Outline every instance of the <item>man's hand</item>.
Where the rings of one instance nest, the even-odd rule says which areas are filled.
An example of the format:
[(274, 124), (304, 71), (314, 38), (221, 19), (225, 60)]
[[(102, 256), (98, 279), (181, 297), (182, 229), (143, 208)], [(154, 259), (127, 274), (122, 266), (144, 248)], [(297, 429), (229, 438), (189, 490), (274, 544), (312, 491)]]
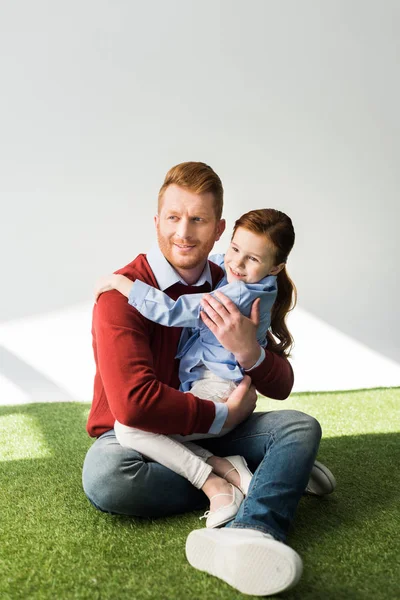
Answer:
[(216, 337), (225, 349), (233, 353), (238, 363), (245, 369), (249, 369), (256, 363), (260, 356), (260, 347), (257, 341), (256, 333), (259, 322), (260, 299), (256, 299), (253, 303), (251, 311), (250, 318), (245, 317), (231, 300), (221, 292), (216, 291), (215, 294), (218, 300), (207, 293), (200, 302), (203, 309), (200, 314), (203, 321)]
[(231, 394), (225, 403), (228, 407), (228, 416), (224, 424), (224, 428), (228, 428), (235, 427), (248, 417), (255, 410), (257, 398), (257, 394), (255, 388), (251, 383), (250, 377), (246, 375), (235, 390)]

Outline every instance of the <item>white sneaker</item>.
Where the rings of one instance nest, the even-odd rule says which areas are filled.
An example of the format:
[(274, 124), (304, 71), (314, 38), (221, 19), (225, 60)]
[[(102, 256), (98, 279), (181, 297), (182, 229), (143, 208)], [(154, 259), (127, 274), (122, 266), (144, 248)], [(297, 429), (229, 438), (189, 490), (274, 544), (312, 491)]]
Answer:
[(290, 547), (268, 535), (255, 530), (234, 528), (225, 528), (221, 529), (201, 529), (193, 531), (189, 534), (186, 544), (186, 554), (188, 562), (195, 568), (219, 578), (244, 594), (263, 596), (275, 594), (293, 587), (300, 579), (303, 570), (301, 557)]
[(336, 489), (336, 479), (330, 470), (323, 464), (318, 461), (315, 461), (310, 477), (309, 481), (305, 490), (306, 494), (321, 496), (330, 494)]

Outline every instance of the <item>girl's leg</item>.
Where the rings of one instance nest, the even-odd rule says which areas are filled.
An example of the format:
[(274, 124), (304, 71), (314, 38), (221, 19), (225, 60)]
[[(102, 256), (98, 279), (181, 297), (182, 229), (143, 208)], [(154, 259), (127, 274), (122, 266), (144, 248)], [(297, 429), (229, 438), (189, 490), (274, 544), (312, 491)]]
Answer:
[[(194, 454), (200, 458), (205, 462), (206, 462), (214, 455), (210, 451), (192, 442), (181, 442), (184, 446)], [(168, 437), (170, 437), (175, 440), (175, 436), (173, 435), (172, 435)], [(179, 436), (177, 437), (183, 438), (186, 436)], [(179, 443), (178, 440), (177, 443)]]
[[(212, 472), (212, 466), (206, 463), (206, 459), (200, 457), (200, 455), (211, 455), (212, 454), (199, 447), (199, 456), (184, 444), (176, 440), (169, 436), (149, 432), (126, 426), (116, 421), (114, 427), (116, 437), (121, 446), (133, 449), (148, 458), (170, 469), (190, 481), (196, 488), (201, 489)], [(193, 449), (196, 444), (192, 444)]]
[(185, 478), (197, 488), (202, 490), (210, 500), (210, 511), (214, 512), (220, 508), (231, 504), (235, 493), (228, 482), (224, 479), (213, 473), (213, 467), (206, 462), (207, 458), (212, 457), (212, 453), (192, 443), (183, 444), (168, 436), (140, 430), (123, 425), (116, 420), (114, 428), (117, 439), (121, 446), (130, 448), (159, 463)]
[[(202, 377), (194, 382), (190, 391), (200, 398), (212, 400), (216, 402), (221, 402), (228, 397), (237, 386), (233, 381), (224, 379), (216, 375), (208, 369), (204, 368), (202, 372)], [(193, 443), (192, 451), (205, 460), (212, 466), (215, 474), (237, 487), (240, 487), (240, 476), (237, 470), (232, 470), (232, 464), (224, 458), (218, 456), (214, 456), (210, 451)], [(200, 435), (197, 438), (196, 434), (188, 436), (171, 436), (188, 446), (192, 443), (184, 440), (202, 439), (222, 437), (228, 433), (232, 429), (223, 429), (220, 434)], [(226, 477), (225, 473), (229, 473)]]
[(237, 386), (233, 381), (226, 380), (216, 375), (211, 371), (205, 368), (202, 372), (202, 378), (197, 380), (192, 384), (190, 392), (201, 398), (212, 400), (216, 402), (222, 402), (227, 399)]
[(96, 508), (107, 513), (132, 516), (142, 518), (157, 518), (205, 509), (208, 503), (206, 496), (202, 491), (195, 488), (189, 481), (160, 464), (146, 459), (138, 452), (132, 449), (123, 447), (117, 442), (114, 430), (110, 430), (95, 440), (89, 449), (84, 461), (82, 476), (83, 489), (90, 502)]

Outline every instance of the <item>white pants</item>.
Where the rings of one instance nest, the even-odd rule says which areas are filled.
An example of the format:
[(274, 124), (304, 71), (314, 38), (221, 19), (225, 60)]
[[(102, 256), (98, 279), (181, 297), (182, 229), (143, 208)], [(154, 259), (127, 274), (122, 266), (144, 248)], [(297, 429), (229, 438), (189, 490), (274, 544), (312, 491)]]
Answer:
[[(139, 452), (144, 456), (163, 465), (187, 479), (197, 488), (201, 489), (212, 471), (212, 467), (206, 461), (212, 456), (211, 452), (193, 443), (192, 440), (219, 437), (226, 434), (231, 429), (224, 429), (218, 434), (194, 434), (186, 436), (176, 435), (166, 435), (149, 432), (126, 426), (115, 420), (114, 428), (117, 440), (121, 446), (131, 448)], [(194, 382), (190, 392), (201, 398), (220, 402), (228, 397), (237, 386), (233, 382), (225, 380), (215, 375), (211, 371), (204, 369), (202, 378)]]

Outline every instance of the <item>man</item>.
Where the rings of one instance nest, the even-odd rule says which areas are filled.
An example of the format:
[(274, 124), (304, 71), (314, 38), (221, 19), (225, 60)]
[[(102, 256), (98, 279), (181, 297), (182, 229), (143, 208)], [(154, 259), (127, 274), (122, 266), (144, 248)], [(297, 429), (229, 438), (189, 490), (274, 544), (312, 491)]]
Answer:
[[(225, 403), (215, 403), (178, 390), (177, 363), (175, 356), (181, 329), (164, 327), (147, 321), (115, 290), (100, 296), (93, 313), (93, 346), (96, 365), (94, 396), (87, 427), (89, 434), (97, 439), (86, 455), (83, 471), (83, 485), (86, 495), (95, 507), (103, 511), (140, 517), (158, 517), (199, 509), (205, 506), (206, 496), (185, 479), (155, 462), (147, 461), (136, 451), (121, 447), (116, 440), (113, 428), (114, 421), (148, 431), (167, 434), (219, 433), (223, 427), (236, 427), (224, 437), (198, 441), (218, 456), (241, 454), (255, 472), (250, 490), (234, 520), (222, 529), (199, 529), (189, 535), (186, 547), (187, 558), (194, 567), (217, 576), (244, 593), (256, 595), (273, 594), (293, 586), (301, 577), (302, 565), (300, 557), (284, 543), (298, 503), (308, 483), (311, 490), (322, 486), (322, 493), (329, 493), (335, 484), (327, 469), (313, 469), (321, 434), (320, 426), (315, 419), (297, 411), (275, 411), (268, 413), (254, 413), (257, 391), (271, 398), (284, 399), (289, 395), (293, 384), (293, 372), (286, 358), (259, 346), (255, 335), (258, 318), (258, 300), (254, 303), (250, 319), (243, 316), (226, 297), (223, 306), (210, 296), (205, 297), (206, 322), (223, 346), (234, 354), (238, 362), (248, 374)], [(226, 227), (222, 218), (223, 186), (217, 174), (206, 164), (189, 162), (175, 166), (168, 172), (159, 194), (158, 213), (155, 219), (158, 247), (136, 259), (118, 272), (133, 280), (137, 278), (163, 290), (174, 300), (183, 294), (211, 291), (222, 276), (220, 268), (207, 260), (210, 251)]]

